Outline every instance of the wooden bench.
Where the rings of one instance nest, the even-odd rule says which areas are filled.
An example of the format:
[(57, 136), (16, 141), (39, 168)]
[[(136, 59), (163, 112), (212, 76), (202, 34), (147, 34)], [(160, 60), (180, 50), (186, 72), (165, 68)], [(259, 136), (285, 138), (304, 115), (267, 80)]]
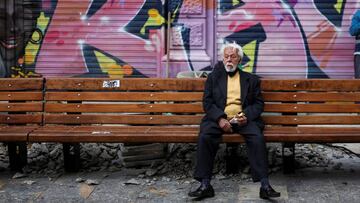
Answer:
[(26, 144), (29, 133), (40, 126), (42, 122), (43, 102), (43, 79), (17, 79), (1, 78), (0, 81), (0, 142), (4, 142), (8, 143), (9, 159), (11, 169), (15, 170), (19, 170), (26, 164), (27, 154), (27, 149)]
[[(202, 97), (204, 85), (204, 79), (158, 79), (138, 78), (128, 79), (74, 78), (50, 78), (45, 80), (43, 104), (43, 119), (39, 111), (42, 111), (41, 96), (41, 80), (37, 87), (32, 87), (30, 83), (37, 80), (28, 79), (26, 86), (20, 85), (16, 91), (33, 91), (36, 96), (21, 97), (13, 101), (6, 100), (6, 94), (1, 94), (6, 103), (1, 105), (2, 109), (6, 114), (2, 118), (1, 141), (25, 141), (27, 136), (27, 142), (55, 142), (64, 143), (65, 168), (71, 170), (79, 167), (79, 142), (97, 142), (150, 143), (154, 142), (171, 143), (193, 143), (197, 141), (198, 131), (198, 126), (203, 116), (202, 103)], [(263, 116), (266, 126), (264, 133), (267, 142), (276, 142), (291, 143), (284, 146), (294, 151), (294, 143), (331, 143), (360, 142), (360, 80), (317, 80), (313, 79), (293, 80), (280, 80), (262, 79), (263, 96), (265, 101), (265, 111)], [(242, 137), (236, 134), (225, 134), (222, 142), (231, 143), (240, 143), (244, 141)], [(15, 105), (19, 114), (11, 114), (6, 106), (8, 102), (13, 112)], [(26, 101), (23, 106), (18, 104), (10, 104), (9, 102)], [(5, 91), (12, 91), (16, 89), (6, 89), (5, 82), (0, 82)], [(294, 153), (287, 160), (293, 163)], [(22, 129), (12, 124), (23, 124)], [(22, 122), (16, 123), (15, 118)], [(38, 126), (41, 121), (43, 126)], [(12, 121), (7, 120), (8, 116)]]
[[(198, 131), (198, 126), (203, 116), (202, 103), (202, 97), (204, 85), (204, 79), (149, 79), (145, 78), (121, 79), (117, 79), (50, 78), (46, 80), (45, 89), (44, 126), (31, 132), (28, 139), (29, 142), (57, 142), (66, 143), (95, 142), (122, 142), (127, 143), (134, 142), (193, 143), (197, 141)], [(302, 143), (327, 143), (360, 142), (360, 91), (360, 80), (335, 80), (329, 79), (280, 80), (262, 79), (262, 85), (265, 108), (263, 116), (266, 126), (264, 133), (267, 142)], [(244, 142), (243, 138), (237, 134), (228, 134), (223, 137), (223, 141), (227, 143), (239, 143)], [(65, 164), (75, 165), (69, 159), (65, 157)], [(294, 155), (293, 153), (288, 160), (293, 161)], [(290, 149), (294, 150), (294, 144), (290, 144)]]

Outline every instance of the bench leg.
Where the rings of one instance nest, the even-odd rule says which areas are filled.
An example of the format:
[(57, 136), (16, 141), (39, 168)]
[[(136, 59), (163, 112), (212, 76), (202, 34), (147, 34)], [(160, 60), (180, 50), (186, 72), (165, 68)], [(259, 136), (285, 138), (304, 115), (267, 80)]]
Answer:
[(27, 163), (27, 146), (26, 142), (11, 142), (9, 143), (8, 144), (8, 149), (9, 157), (10, 169), (13, 171), (22, 171), (22, 169)]
[(282, 148), (283, 169), (283, 173), (286, 174), (290, 174), (295, 172), (295, 143), (283, 143)]
[(78, 143), (63, 143), (64, 164), (65, 171), (68, 172), (78, 172), (80, 168), (80, 144)]

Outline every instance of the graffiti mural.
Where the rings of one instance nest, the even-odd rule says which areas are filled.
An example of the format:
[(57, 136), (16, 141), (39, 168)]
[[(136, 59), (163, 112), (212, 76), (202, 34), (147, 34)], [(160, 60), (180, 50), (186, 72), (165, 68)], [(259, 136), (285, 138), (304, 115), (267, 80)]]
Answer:
[(242, 63), (246, 65), (245, 71), (256, 73), (264, 77), (309, 78), (352, 78), (354, 74), (353, 61), (353, 52), (355, 40), (348, 32), (351, 17), (360, 6), (360, 2), (341, 0), (322, 1), (318, 0), (278, 0), (274, 1), (262, 0), (258, 1), (242, 0), (138, 0), (134, 1), (126, 0), (0, 0), (0, 77), (51, 77), (55, 76), (68, 77), (167, 77), (167, 70), (171, 78), (182, 71), (210, 70), (220, 56), (217, 50), (224, 41), (236, 41), (244, 48), (245, 56)]
[[(36, 20), (39, 15), (40, 6), (40, 2), (36, 1), (10, 0), (0, 1), (0, 77), (10, 77), (13, 72), (17, 74), (12, 76), (25, 76), (24, 72), (18, 70), (23, 69), (24, 63), (24, 52), (26, 44), (30, 41), (36, 42), (31, 37), (31, 35), (38, 35), (38, 39), (42, 37), (41, 31), (36, 28)], [(36, 75), (32, 71), (28, 71), (26, 74), (31, 75)], [(27, 69), (30, 70), (31, 68)]]

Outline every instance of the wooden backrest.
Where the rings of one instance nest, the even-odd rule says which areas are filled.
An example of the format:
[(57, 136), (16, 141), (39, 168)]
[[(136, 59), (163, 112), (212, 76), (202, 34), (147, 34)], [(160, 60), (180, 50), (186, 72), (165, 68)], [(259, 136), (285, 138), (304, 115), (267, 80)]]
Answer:
[(204, 86), (204, 81), (195, 79), (149, 79), (145, 78), (119, 79), (78, 79), (80, 78), (58, 79), (55, 78), (46, 80), (45, 107), (45, 124), (122, 124), (145, 125), (175, 125), (198, 124), (202, 117), (202, 93)]
[[(45, 107), (45, 124), (120, 124), (143, 125), (198, 125), (203, 115), (202, 104), (202, 97), (205, 79), (159, 79), (155, 78), (121, 79), (93, 79), (73, 78), (63, 79), (51, 78), (46, 80)], [(360, 102), (360, 80), (305, 79), (301, 80), (280, 80), (262, 79), (263, 96), (265, 101), (265, 110), (263, 117), (267, 125), (325, 125), (329, 124), (348, 125), (360, 124), (360, 104), (355, 102)]]
[(26, 79), (0, 78), (0, 124), (40, 124), (42, 123), (43, 99), (43, 78)]
[(360, 125), (360, 119), (358, 113), (360, 113), (360, 80), (351, 79), (347, 80), (331, 79), (314, 79), (292, 80), (269, 80), (262, 80), (263, 97), (266, 102), (263, 118), (266, 124), (273, 125)]

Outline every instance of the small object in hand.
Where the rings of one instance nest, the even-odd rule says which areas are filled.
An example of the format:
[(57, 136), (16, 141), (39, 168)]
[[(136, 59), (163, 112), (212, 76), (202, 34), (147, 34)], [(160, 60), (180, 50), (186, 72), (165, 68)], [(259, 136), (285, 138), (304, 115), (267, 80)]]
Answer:
[(232, 124), (237, 124), (238, 122), (238, 120), (236, 116), (232, 117), (234, 118), (231, 118), (229, 122)]
[(241, 112), (237, 114), (237, 117), (242, 117), (246, 115), (242, 112)]

